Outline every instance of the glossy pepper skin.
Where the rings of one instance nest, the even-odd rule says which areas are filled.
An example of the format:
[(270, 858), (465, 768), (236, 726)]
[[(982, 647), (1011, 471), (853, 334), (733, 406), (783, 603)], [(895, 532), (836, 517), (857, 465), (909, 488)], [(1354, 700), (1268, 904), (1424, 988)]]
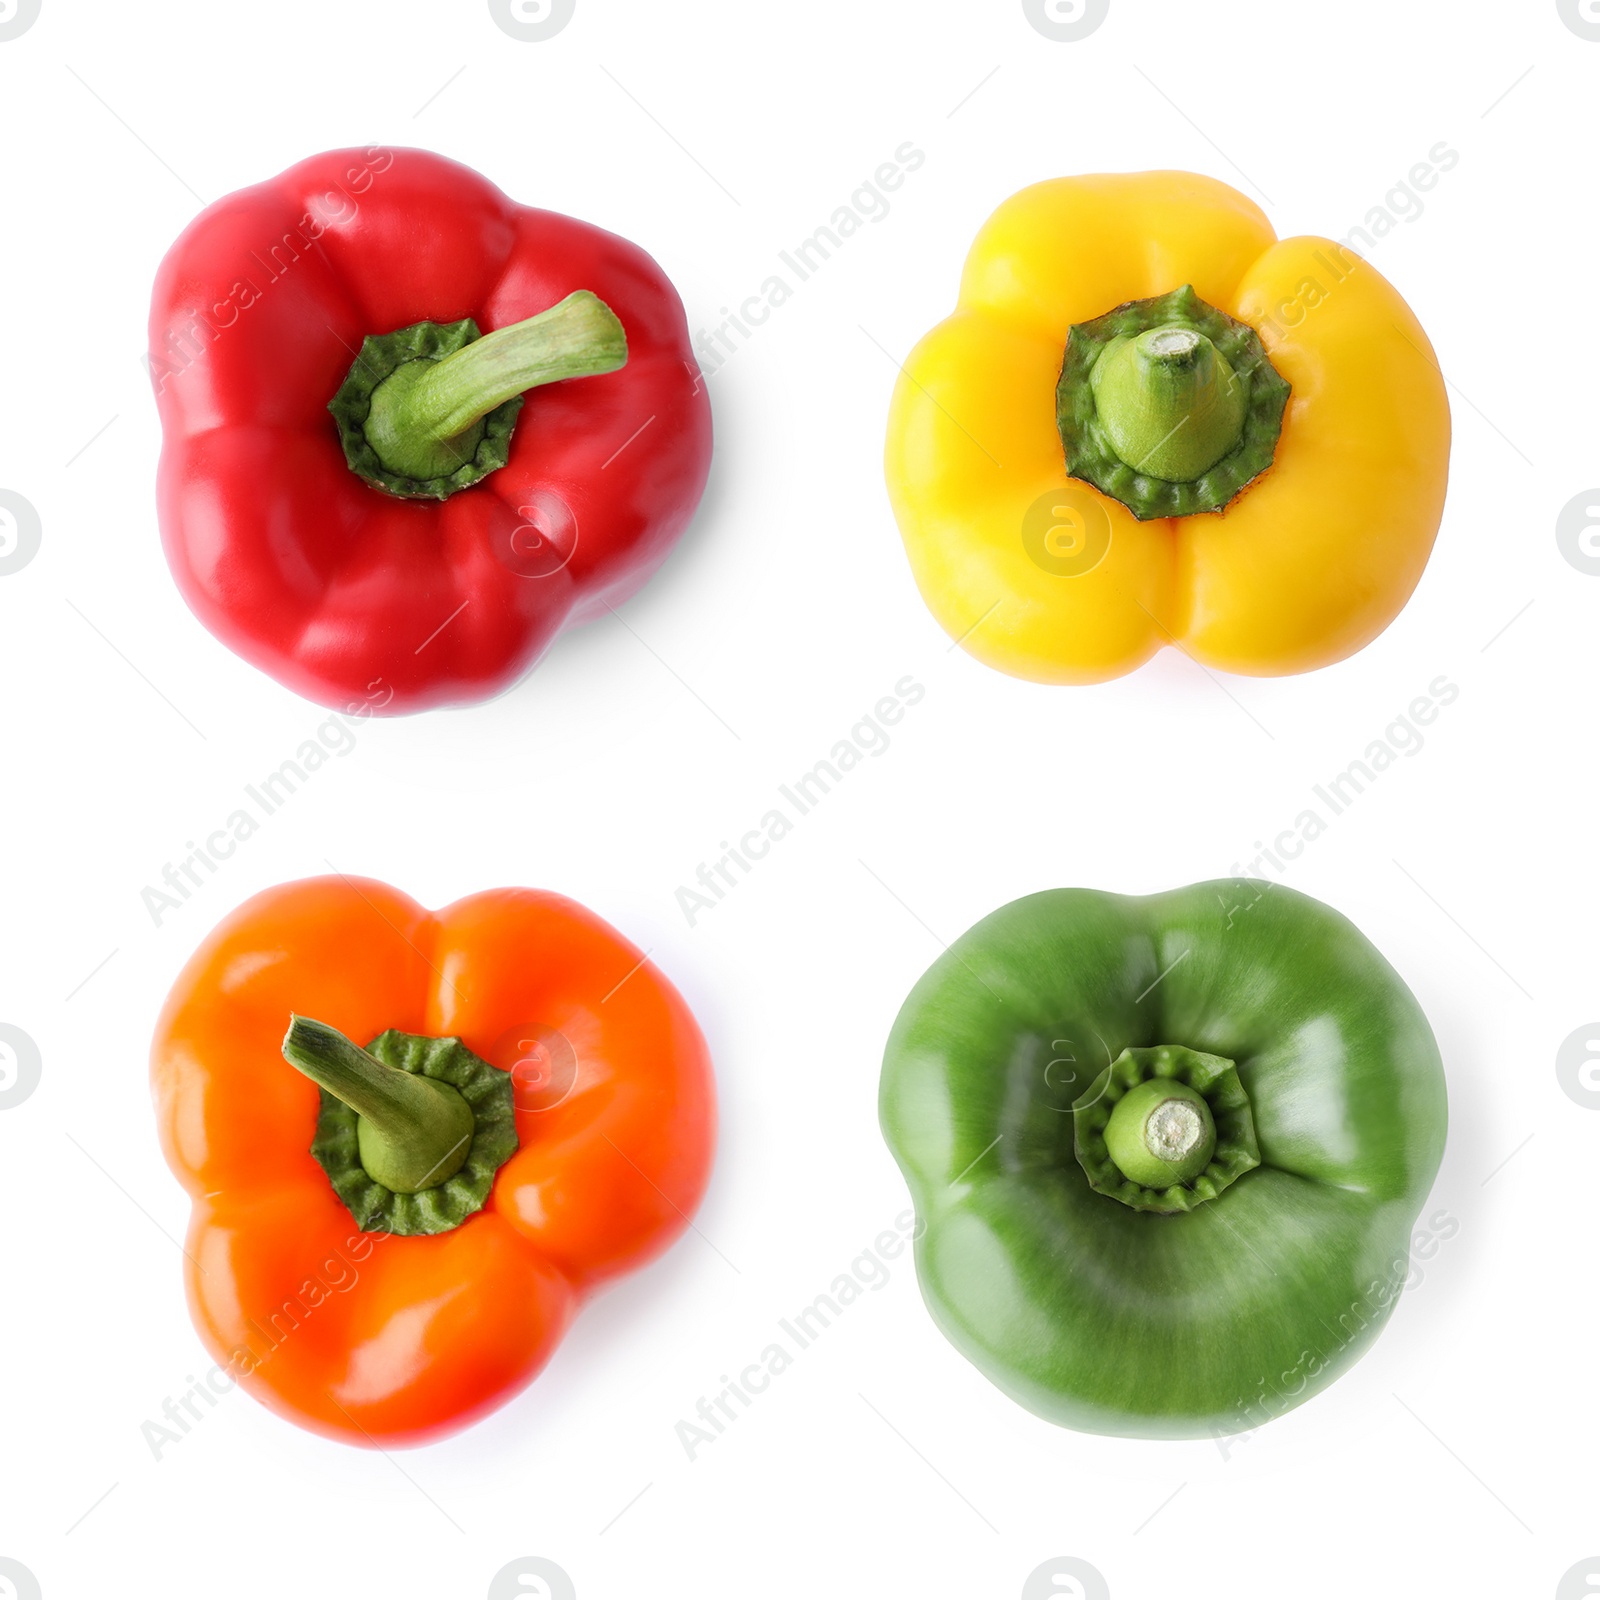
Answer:
[[(484, 699), (515, 683), (566, 626), (597, 618), (638, 590), (667, 555), (694, 513), (710, 471), (711, 415), (678, 296), (656, 263), (634, 244), (578, 220), (516, 204), (472, 170), (420, 150), (331, 151), (209, 206), (176, 241), (157, 274), (150, 317), (151, 367), (164, 434), (157, 498), (164, 550), (183, 595), (200, 620), (227, 646), (301, 695), (341, 710), (366, 704), (388, 714)], [(484, 335), (546, 311), (579, 289), (598, 295), (623, 323), (628, 363), (610, 375), (554, 383), (529, 394), (514, 428), (508, 465), (438, 503), (395, 498), (358, 477), (347, 464), (328, 408), (368, 335), (471, 317)]]
[[(1009, 674), (1045, 683), (1089, 684), (1124, 675), (1170, 644), (1213, 669), (1271, 677), (1336, 663), (1374, 639), (1399, 613), (1422, 575), (1442, 516), (1451, 435), (1446, 389), (1425, 333), (1394, 287), (1346, 247), (1316, 236), (1278, 240), (1261, 209), (1225, 184), (1192, 173), (1152, 172), (1054, 179), (1023, 190), (1002, 204), (981, 230), (964, 267), (957, 310), (916, 345), (893, 392), (885, 459), (889, 494), (919, 590), (940, 624), (978, 659)], [(1141, 522), (1122, 502), (1067, 474), (1055, 398), (1070, 330), (1129, 303), (1185, 287), (1257, 332), (1272, 365), (1292, 389), (1272, 465), (1223, 510)], [(1041, 561), (1023, 533), (1031, 518), (1043, 518), (1046, 549), (1070, 559)]]
[[(1005, 905), (964, 934), (912, 989), (887, 1042), (881, 1087), (881, 1126), (910, 1186), (924, 1230), (916, 1251), (925, 1302), (949, 1340), (1007, 1394), (1041, 1416), (1084, 1432), (1170, 1438), (1246, 1432), (1317, 1393), (1357, 1357), (1384, 1324), (1409, 1270), (1409, 1235), (1437, 1171), (1446, 1135), (1446, 1093), (1439, 1055), (1426, 1019), (1400, 978), (1351, 923), (1323, 904), (1283, 887), (1229, 880), (1142, 898), (1062, 888)], [(1260, 1161), (1210, 1198), (1176, 1215), (1142, 1211), (1092, 1187), (1076, 1152), (1074, 1103), (1093, 1103), (1103, 1069), (1127, 1047), (1182, 1046), (1232, 1060), (1252, 1107)]]
[[(256, 1399), (305, 1428), (355, 1445), (419, 1445), (465, 1426), (516, 1395), (544, 1366), (584, 1298), (600, 1284), (657, 1256), (684, 1230), (708, 1183), (716, 1121), (706, 1043), (682, 998), (636, 948), (583, 907), (554, 894), (512, 888), (473, 895), (435, 914), (373, 880), (322, 877), (270, 889), (244, 904), (211, 934), (180, 975), (157, 1025), (151, 1076), (164, 1153), (194, 1202), (185, 1265), (191, 1315), (209, 1351)], [(486, 1205), (459, 1226), (430, 1238), (362, 1233), (310, 1153), (320, 1091), (279, 1055), (289, 1012), (317, 1015), (363, 1043), (389, 1028), (460, 1039), (517, 1085), (518, 1150), (499, 1170)], [(554, 1079), (545, 1040), (570, 1053)]]

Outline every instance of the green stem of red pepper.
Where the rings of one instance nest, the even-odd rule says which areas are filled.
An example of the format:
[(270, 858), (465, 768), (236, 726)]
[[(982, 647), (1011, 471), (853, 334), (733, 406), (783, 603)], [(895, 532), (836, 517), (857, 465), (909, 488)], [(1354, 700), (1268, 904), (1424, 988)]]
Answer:
[(534, 387), (573, 378), (602, 375), (619, 369), (627, 362), (627, 340), (622, 324), (601, 299), (582, 289), (541, 314), (483, 336), (443, 359), (410, 361), (398, 367), (373, 391), (365, 436), (385, 468), (408, 479), (427, 480), (447, 476), (472, 459), (483, 436), (483, 420), (494, 408)]

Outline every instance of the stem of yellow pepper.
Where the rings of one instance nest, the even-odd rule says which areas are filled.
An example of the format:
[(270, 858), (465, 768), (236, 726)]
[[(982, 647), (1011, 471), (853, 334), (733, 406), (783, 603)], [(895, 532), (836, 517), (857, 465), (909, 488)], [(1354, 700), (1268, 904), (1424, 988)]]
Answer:
[(1183, 326), (1164, 326), (1112, 341), (1096, 362), (1090, 379), (1101, 421), (1117, 457), (1138, 471), (1163, 480), (1192, 482), (1236, 447), (1243, 430), (1248, 387), (1237, 379), (1231, 366), (1205, 334)]
[(1068, 476), (1086, 481), (1144, 520), (1221, 510), (1273, 461), (1291, 388), (1272, 365), (1255, 330), (1201, 300), (1190, 285), (1167, 294), (1127, 304), (1071, 328), (1057, 388), (1057, 420)]

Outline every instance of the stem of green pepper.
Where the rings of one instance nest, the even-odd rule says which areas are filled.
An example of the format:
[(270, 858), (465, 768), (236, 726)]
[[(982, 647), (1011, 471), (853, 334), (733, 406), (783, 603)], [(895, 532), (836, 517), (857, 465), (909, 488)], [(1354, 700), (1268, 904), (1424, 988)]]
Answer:
[(357, 1139), (361, 1165), (375, 1182), (397, 1194), (415, 1194), (443, 1183), (461, 1168), (469, 1153), (476, 1126), (475, 1114), (459, 1092), (447, 1084), (384, 1064), (329, 1025), (293, 1014), (281, 1050), (287, 1062), (358, 1113)]
[(1187, 1084), (1168, 1078), (1153, 1078), (1137, 1084), (1116, 1103), (1104, 1132), (1107, 1150), (1116, 1166), (1130, 1181), (1143, 1187), (1162, 1188), (1188, 1182), (1205, 1169), (1215, 1151), (1216, 1131), (1210, 1108), (1204, 1098)]
[(374, 389), (364, 432), (385, 469), (415, 481), (445, 477), (472, 459), (483, 436), (483, 418), (502, 403), (534, 387), (567, 379), (606, 374), (624, 366), (628, 358), (626, 334), (620, 321), (604, 302), (588, 290), (579, 290), (541, 314), (486, 335), (443, 359), (407, 361)]
[(1247, 386), (1239, 382), (1229, 362), (1203, 332), (1178, 325), (1167, 325), (1112, 340), (1096, 362), (1090, 379), (1102, 426), (1116, 455), (1137, 472), (1168, 481), (1192, 482), (1236, 447), (1243, 432), (1247, 407)]

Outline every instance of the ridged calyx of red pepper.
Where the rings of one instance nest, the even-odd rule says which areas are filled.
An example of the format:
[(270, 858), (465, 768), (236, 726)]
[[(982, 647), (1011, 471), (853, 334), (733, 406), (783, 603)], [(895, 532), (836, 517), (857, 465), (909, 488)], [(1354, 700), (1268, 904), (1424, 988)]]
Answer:
[(512, 434), (527, 390), (549, 383), (610, 373), (627, 364), (627, 339), (621, 322), (601, 299), (582, 289), (538, 315), (484, 336), (470, 317), (447, 325), (426, 321), (382, 335), (369, 335), (328, 408), (336, 420), (347, 463), (362, 479), (397, 497), (441, 500), (482, 480), (509, 461)]
[(1232, 1060), (1182, 1047), (1126, 1048), (1072, 1105), (1075, 1154), (1093, 1189), (1141, 1212), (1185, 1213), (1215, 1197), (1262, 1161), (1249, 1099)]
[(321, 1105), (311, 1152), (362, 1231), (402, 1235), (428, 1235), (451, 1231), (484, 1206), (498, 1170), (518, 1148), (512, 1077), (477, 1056), (457, 1038), (414, 1035), (389, 1028), (363, 1049), (330, 1025), (295, 1015), (281, 1047), (286, 1060), (320, 1086)]
[(1187, 285), (1170, 293), (1129, 303), (1070, 329), (1057, 391), (1057, 422), (1069, 473), (1123, 503), (1140, 521), (1221, 510), (1273, 462), (1291, 387), (1272, 365), (1255, 330), (1205, 302)]

